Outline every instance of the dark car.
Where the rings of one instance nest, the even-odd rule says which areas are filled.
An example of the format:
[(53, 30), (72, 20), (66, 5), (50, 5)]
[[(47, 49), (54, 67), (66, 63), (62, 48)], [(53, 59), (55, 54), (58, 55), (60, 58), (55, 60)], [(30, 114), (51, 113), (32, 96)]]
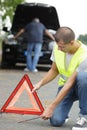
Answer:
[[(12, 36), (16, 34), (20, 29), (25, 27), (33, 18), (38, 17), (40, 20), (53, 35), (54, 35), (56, 31), (60, 26), (58, 16), (58, 14), (55, 7), (46, 4), (36, 3), (26, 3), (22, 4), (19, 4), (16, 9), (14, 14), (13, 21), (10, 33), (9, 34), (6, 39), (3, 40), (2, 47), (2, 59), (1, 66), (3, 67), (10, 66), (14, 66), (18, 63), (26, 63), (26, 59), (27, 51), (26, 52), (27, 46), (27, 35), (28, 34), (24, 33), (16, 39), (18, 40), (13, 40)], [(45, 35), (44, 34), (43, 40), (43, 44), (42, 51), (40, 55), (40, 58), (38, 64), (51, 64), (50, 58), (52, 49), (53, 47), (54, 42), (48, 37)], [(5, 31), (5, 28), (4, 29)]]

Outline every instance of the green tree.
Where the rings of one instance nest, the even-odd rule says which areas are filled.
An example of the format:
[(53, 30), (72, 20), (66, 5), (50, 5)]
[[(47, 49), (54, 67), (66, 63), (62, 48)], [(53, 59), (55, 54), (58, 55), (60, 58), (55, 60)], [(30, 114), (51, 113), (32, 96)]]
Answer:
[(79, 35), (78, 40), (79, 40), (85, 44), (87, 45), (87, 34), (83, 35)]
[(5, 20), (6, 16), (9, 16), (11, 21), (12, 21), (14, 13), (14, 11), (17, 5), (20, 3), (24, 2), (26, 0), (0, 0), (0, 11), (3, 12), (2, 21)]

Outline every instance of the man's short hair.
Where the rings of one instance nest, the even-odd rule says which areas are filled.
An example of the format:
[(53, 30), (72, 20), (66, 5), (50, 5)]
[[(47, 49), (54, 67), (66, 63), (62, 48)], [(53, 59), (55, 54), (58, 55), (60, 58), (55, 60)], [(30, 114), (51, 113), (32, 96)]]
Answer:
[(73, 30), (71, 28), (67, 27), (60, 27), (57, 31), (55, 35), (55, 39), (57, 43), (58, 42), (62, 40), (64, 43), (69, 43), (73, 40), (75, 40), (75, 34)]

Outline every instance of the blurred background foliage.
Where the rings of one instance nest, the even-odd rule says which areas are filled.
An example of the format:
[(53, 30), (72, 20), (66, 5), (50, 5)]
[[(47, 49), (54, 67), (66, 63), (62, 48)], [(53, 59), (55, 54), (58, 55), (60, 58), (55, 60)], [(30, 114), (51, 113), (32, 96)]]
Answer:
[(4, 12), (3, 13), (2, 16), (2, 20), (5, 20), (6, 16), (9, 16), (11, 21), (12, 21), (14, 13), (14, 11), (17, 5), (20, 3), (24, 2), (24, 0), (0, 0), (0, 11)]
[(85, 44), (87, 45), (87, 34), (83, 35), (79, 35), (78, 40), (79, 40)]

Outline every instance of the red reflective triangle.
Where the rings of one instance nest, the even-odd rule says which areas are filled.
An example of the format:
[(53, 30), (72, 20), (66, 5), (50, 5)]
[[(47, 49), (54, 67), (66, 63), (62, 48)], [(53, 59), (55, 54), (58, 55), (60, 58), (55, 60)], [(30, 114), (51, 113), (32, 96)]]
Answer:
[[(21, 79), (19, 83), (14, 90), (7, 100), (3, 106), (0, 111), (3, 112), (11, 113), (22, 114), (26, 114), (41, 115), (43, 113), (44, 109), (38, 96), (36, 92), (33, 93), (31, 92), (33, 88), (33, 86), (27, 74), (25, 74), (22, 79)], [(32, 107), (25, 108), (23, 107), (19, 107), (15, 106), (15, 104), (18, 100), (20, 96), (25, 89), (26, 91), (27, 92), (31, 102), (32, 106)]]

